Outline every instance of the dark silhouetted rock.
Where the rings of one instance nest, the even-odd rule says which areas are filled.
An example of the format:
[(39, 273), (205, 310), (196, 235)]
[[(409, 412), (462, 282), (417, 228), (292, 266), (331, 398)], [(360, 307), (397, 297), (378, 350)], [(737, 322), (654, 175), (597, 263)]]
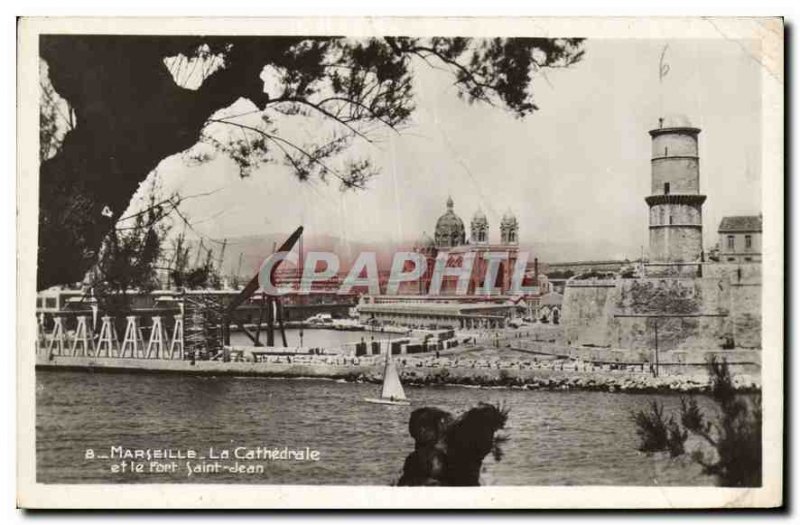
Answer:
[(450, 413), (434, 407), (423, 407), (412, 412), (409, 422), (409, 432), (415, 440), (415, 449), (405, 460), (402, 476), (397, 484), (403, 486), (442, 485), (447, 486), (470, 486), (479, 485), (480, 468), (483, 460), (491, 451), (499, 461), (501, 455), (500, 444), (506, 439), (495, 435), (504, 426), (507, 419), (507, 410), (488, 404), (480, 404), (454, 420)]

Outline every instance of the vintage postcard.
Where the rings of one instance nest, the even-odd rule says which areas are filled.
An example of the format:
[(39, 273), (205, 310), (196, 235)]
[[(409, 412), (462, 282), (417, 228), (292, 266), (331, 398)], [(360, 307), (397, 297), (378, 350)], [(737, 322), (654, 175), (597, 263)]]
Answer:
[(777, 18), (614, 18), (20, 19), (18, 46), (18, 505), (27, 508), (670, 508), (775, 507), (783, 505), (783, 19)]

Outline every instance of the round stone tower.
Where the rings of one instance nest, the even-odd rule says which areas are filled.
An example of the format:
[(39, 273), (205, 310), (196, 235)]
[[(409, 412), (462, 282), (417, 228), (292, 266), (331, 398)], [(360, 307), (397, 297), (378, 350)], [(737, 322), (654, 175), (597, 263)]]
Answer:
[(702, 252), (702, 206), (707, 196), (700, 194), (699, 176), (698, 134), (701, 130), (693, 126), (685, 116), (671, 116), (659, 119), (659, 126), (649, 132), (652, 138), (651, 181), (651, 195), (645, 199), (649, 207), (649, 251), (650, 263), (673, 263), (678, 273), (685, 273), (680, 269), (681, 263), (692, 263), (700, 261)]

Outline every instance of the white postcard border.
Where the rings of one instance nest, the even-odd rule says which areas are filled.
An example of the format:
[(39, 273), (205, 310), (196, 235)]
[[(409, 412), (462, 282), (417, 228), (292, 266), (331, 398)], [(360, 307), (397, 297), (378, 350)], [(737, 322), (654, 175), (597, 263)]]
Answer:
[[(24, 508), (475, 508), (670, 508), (769, 507), (781, 505), (783, 486), (783, 301), (784, 275), (783, 144), (784, 138), (783, 23), (780, 18), (448, 18), (328, 18), (235, 19), (231, 18), (41, 18), (20, 20), (18, 36), (18, 132), (17, 387), (17, 503)], [(763, 239), (763, 337), (762, 388), (764, 404), (764, 485), (760, 488), (739, 489), (700, 487), (538, 487), (416, 488), (408, 487), (338, 486), (135, 484), (56, 485), (36, 483), (35, 396), (34, 348), (38, 195), (38, 91), (29, 87), (38, 85), (38, 35), (50, 32), (144, 34), (345, 34), (353, 37), (383, 34), (489, 36), (577, 36), (591, 38), (735, 38), (755, 42), (748, 52), (762, 63), (762, 116), (763, 150), (762, 181), (764, 226)]]

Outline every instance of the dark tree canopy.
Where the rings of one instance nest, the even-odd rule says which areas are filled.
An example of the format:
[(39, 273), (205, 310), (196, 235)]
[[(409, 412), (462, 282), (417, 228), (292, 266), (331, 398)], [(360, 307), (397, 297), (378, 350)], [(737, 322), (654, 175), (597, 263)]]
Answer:
[[(338, 179), (343, 188), (359, 188), (378, 171), (368, 160), (351, 159), (338, 166), (328, 162), (356, 140), (370, 140), (370, 133), (381, 126), (398, 130), (408, 123), (414, 109), (413, 63), (428, 64), (452, 73), (459, 95), (469, 101), (501, 106), (522, 118), (536, 110), (531, 80), (541, 68), (568, 67), (582, 58), (581, 39), (518, 38), (514, 39), (418, 38), (391, 37), (354, 40), (342, 38), (71, 35), (43, 35), (40, 40), (40, 56), (47, 64), (53, 90), (68, 103), (75, 123), (54, 155), (43, 160), (40, 169), (40, 206), (38, 288), (80, 281), (95, 260), (100, 246), (142, 181), (166, 157), (190, 150), (199, 142), (235, 161), (244, 177), (265, 162), (279, 162), (287, 166), (302, 180), (313, 177)], [(337, 132), (322, 135), (311, 144), (297, 143), (285, 136), (277, 123), (281, 116), (315, 116), (336, 125)], [(221, 112), (242, 99), (250, 102), (259, 118), (257, 123)], [(227, 135), (209, 130), (231, 128)], [(205, 160), (201, 152), (193, 160)]]

